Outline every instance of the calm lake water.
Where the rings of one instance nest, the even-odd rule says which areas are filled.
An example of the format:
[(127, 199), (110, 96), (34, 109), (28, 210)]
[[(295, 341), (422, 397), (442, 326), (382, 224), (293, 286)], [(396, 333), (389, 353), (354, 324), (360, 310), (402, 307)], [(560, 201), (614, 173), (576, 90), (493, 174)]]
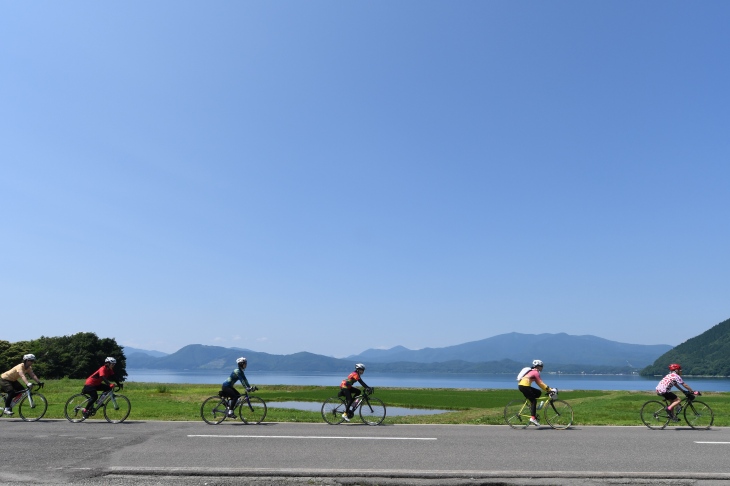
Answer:
[[(368, 372), (363, 377), (367, 384), (374, 387), (430, 388), (508, 389), (517, 387), (516, 376), (518, 369), (514, 375), (480, 374), (445, 374), (427, 373), (421, 374)], [(543, 378), (548, 385), (563, 390), (607, 390), (652, 391), (661, 377), (642, 377), (635, 375), (557, 375), (543, 372)], [(127, 369), (127, 381), (160, 383), (221, 384), (227, 376), (227, 371), (182, 371)], [(288, 373), (249, 371), (245, 374), (251, 384), (262, 385), (301, 385), (338, 386), (348, 373)], [(730, 378), (708, 378), (686, 377), (686, 381), (696, 390), (712, 392), (730, 392)]]

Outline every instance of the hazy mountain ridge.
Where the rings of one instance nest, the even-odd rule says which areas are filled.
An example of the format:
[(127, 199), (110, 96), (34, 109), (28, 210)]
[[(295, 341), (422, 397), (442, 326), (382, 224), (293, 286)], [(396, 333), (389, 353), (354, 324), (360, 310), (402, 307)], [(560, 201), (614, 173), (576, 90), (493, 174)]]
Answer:
[(651, 364), (658, 357), (672, 349), (671, 345), (643, 345), (620, 343), (590, 335), (575, 336), (564, 333), (531, 335), (513, 332), (467, 343), (439, 348), (426, 348), (418, 350), (412, 350), (399, 346), (387, 350), (377, 349), (369, 349), (357, 355), (350, 356), (349, 359), (383, 363), (392, 362), (412, 362), (427, 363), (460, 360), (473, 363), (498, 361), (504, 359), (528, 363), (537, 358), (542, 360), (547, 364), (552, 363), (641, 368)]
[(357, 360), (365, 362), (369, 370), (385, 372), (510, 373), (537, 358), (546, 362), (546, 371), (601, 373), (621, 373), (634, 372), (652, 362), (672, 347), (668, 345), (637, 345), (618, 343), (593, 336), (571, 336), (563, 333), (532, 335), (510, 333), (486, 339), (443, 348), (429, 348), (413, 351), (401, 346), (385, 350), (371, 350), (343, 359), (302, 352), (289, 355), (276, 355), (248, 350), (195, 344), (186, 346), (174, 353), (160, 357), (155, 357), (136, 352), (127, 357), (127, 368), (183, 370), (210, 370), (234, 368), (236, 359), (243, 354), (249, 359), (249, 371), (308, 372), (329, 372), (349, 370)]

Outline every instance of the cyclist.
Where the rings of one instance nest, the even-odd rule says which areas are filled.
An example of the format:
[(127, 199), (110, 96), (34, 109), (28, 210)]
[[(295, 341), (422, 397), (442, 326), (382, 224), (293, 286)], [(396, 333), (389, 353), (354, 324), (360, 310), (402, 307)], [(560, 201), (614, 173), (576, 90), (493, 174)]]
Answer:
[(244, 357), (240, 357), (236, 360), (237, 368), (233, 370), (228, 378), (223, 382), (221, 391), (219, 393), (222, 397), (226, 397), (229, 399), (227, 405), (227, 416), (236, 419), (233, 408), (241, 394), (234, 388), (234, 384), (239, 380), (245, 386), (247, 391), (251, 391), (254, 387), (249, 384), (244, 372), (247, 366), (247, 359)]
[(531, 406), (531, 412), (530, 423), (541, 426), (536, 416), (536, 401), (541, 395), (541, 391), (530, 385), (534, 382), (547, 393), (550, 393), (554, 390), (550, 388), (542, 380), (540, 374), (544, 366), (542, 360), (533, 360), (532, 367), (523, 369), (518, 376), (518, 388), (530, 402)]
[(353, 386), (354, 382), (359, 382), (370, 393), (372, 392), (372, 388), (368, 387), (362, 379), (361, 376), (365, 371), (365, 366), (361, 363), (355, 364), (355, 370), (349, 374), (347, 378), (341, 382), (339, 396), (344, 396), (346, 399), (346, 408), (342, 416), (348, 422), (353, 413), (350, 409), (352, 403), (354, 399), (361, 394), (361, 390)]
[(682, 386), (695, 395), (699, 395), (699, 392), (693, 390), (689, 385), (685, 383), (681, 377), (682, 369), (680, 365), (675, 363), (669, 364), (670, 373), (665, 376), (659, 383), (656, 388), (656, 393), (671, 403), (666, 409), (671, 419), (676, 421), (676, 416), (674, 413), (674, 407), (680, 404), (681, 400), (677, 395), (670, 391), (673, 386), (675, 386), (682, 391)]
[(23, 357), (23, 362), (17, 365), (4, 373), (0, 377), (0, 388), (7, 394), (5, 402), (4, 415), (13, 415), (11, 407), (12, 399), (19, 393), (23, 392), (24, 388), (18, 381), (21, 379), (29, 389), (32, 385), (28, 377), (26, 377), (26, 373), (40, 385), (40, 381), (33, 371), (32, 366), (36, 360), (35, 354), (25, 354)]
[(86, 408), (82, 409), (82, 413), (86, 416), (94, 412), (94, 405), (98, 398), (98, 391), (107, 392), (111, 390), (113, 385), (110, 384), (110, 380), (114, 381), (117, 387), (122, 388), (118, 380), (113, 369), (116, 363), (116, 359), (112, 357), (107, 357), (103, 366), (86, 379), (85, 384), (81, 392), (90, 397), (87, 403)]

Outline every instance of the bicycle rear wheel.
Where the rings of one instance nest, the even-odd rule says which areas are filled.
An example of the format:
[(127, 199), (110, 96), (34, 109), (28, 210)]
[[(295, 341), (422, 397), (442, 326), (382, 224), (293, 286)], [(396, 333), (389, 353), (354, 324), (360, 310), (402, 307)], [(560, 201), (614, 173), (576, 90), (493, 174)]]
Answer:
[(267, 406), (263, 399), (253, 396), (249, 396), (247, 401), (244, 399), (238, 410), (239, 416), (244, 423), (251, 424), (260, 424), (264, 419), (267, 413)]
[(77, 394), (68, 399), (65, 405), (64, 412), (65, 416), (70, 422), (77, 423), (83, 422), (88, 417), (83, 415), (82, 411), (87, 405), (90, 398), (88, 395), (82, 394)]
[(106, 401), (104, 408), (104, 418), (110, 423), (121, 423), (128, 417), (131, 411), (131, 404), (129, 400), (126, 396), (115, 394), (113, 397)]
[(709, 429), (714, 422), (714, 414), (712, 410), (708, 405), (701, 401), (695, 400), (687, 403), (684, 410), (684, 417), (689, 426), (696, 429)]
[(23, 421), (36, 421), (43, 417), (47, 410), (48, 406), (46, 398), (41, 394), (35, 392), (32, 396), (32, 406), (27, 395), (23, 397), (18, 405), (19, 414)]
[(550, 400), (544, 404), (543, 408), (545, 421), (554, 429), (567, 429), (572, 425), (574, 416), (572, 407), (566, 402), (562, 400)]
[(378, 398), (370, 396), (361, 401), (359, 408), (360, 417), (363, 422), (369, 425), (378, 425), (382, 423), (386, 416), (386, 408), (383, 402)]
[(227, 413), (225, 400), (218, 396), (211, 396), (204, 401), (200, 410), (201, 417), (207, 424), (216, 425), (222, 422), (226, 417)]
[(515, 429), (525, 429), (529, 424), (530, 412), (529, 403), (524, 400), (513, 400), (506, 405), (504, 409), (504, 417), (506, 424)]
[(346, 406), (344, 398), (338, 397), (329, 397), (323, 404), (321, 410), (322, 417), (328, 424), (337, 425), (344, 421), (342, 414), (346, 411)]
[(665, 428), (669, 422), (670, 418), (666, 410), (666, 404), (659, 401), (647, 401), (642, 407), (640, 414), (642, 422), (649, 428), (655, 430), (660, 430)]

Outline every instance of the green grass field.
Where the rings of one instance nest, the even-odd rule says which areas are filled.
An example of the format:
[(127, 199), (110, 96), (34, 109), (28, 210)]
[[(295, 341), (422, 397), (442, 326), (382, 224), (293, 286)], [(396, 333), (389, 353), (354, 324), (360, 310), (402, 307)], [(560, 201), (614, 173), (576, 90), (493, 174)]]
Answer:
[[(444, 389), (376, 388), (376, 396), (385, 402), (386, 406), (448, 410), (452, 411), (440, 414), (386, 417), (385, 423), (398, 424), (450, 424), (503, 425), (503, 408), (509, 401), (523, 398), (519, 390), (489, 389)], [(121, 393), (127, 396), (133, 405), (129, 420), (195, 421), (200, 420), (200, 406), (204, 399), (219, 392), (219, 385), (163, 384), (128, 382)], [(574, 409), (575, 425), (642, 425), (639, 415), (640, 408), (645, 401), (656, 398), (651, 392), (606, 391), (560, 391), (560, 398), (570, 403)], [(327, 398), (337, 394), (338, 387), (282, 385), (264, 385), (254, 394), (267, 401), (268, 411), (265, 421), (288, 422), (324, 422), (319, 413), (275, 407), (277, 402), (292, 401), (322, 402)], [(83, 380), (48, 380), (40, 392), (47, 398), (49, 405), (45, 418), (64, 418), (63, 409), (67, 399), (82, 390)], [(713, 409), (715, 416), (714, 426), (730, 426), (730, 393), (705, 393), (701, 399)]]

